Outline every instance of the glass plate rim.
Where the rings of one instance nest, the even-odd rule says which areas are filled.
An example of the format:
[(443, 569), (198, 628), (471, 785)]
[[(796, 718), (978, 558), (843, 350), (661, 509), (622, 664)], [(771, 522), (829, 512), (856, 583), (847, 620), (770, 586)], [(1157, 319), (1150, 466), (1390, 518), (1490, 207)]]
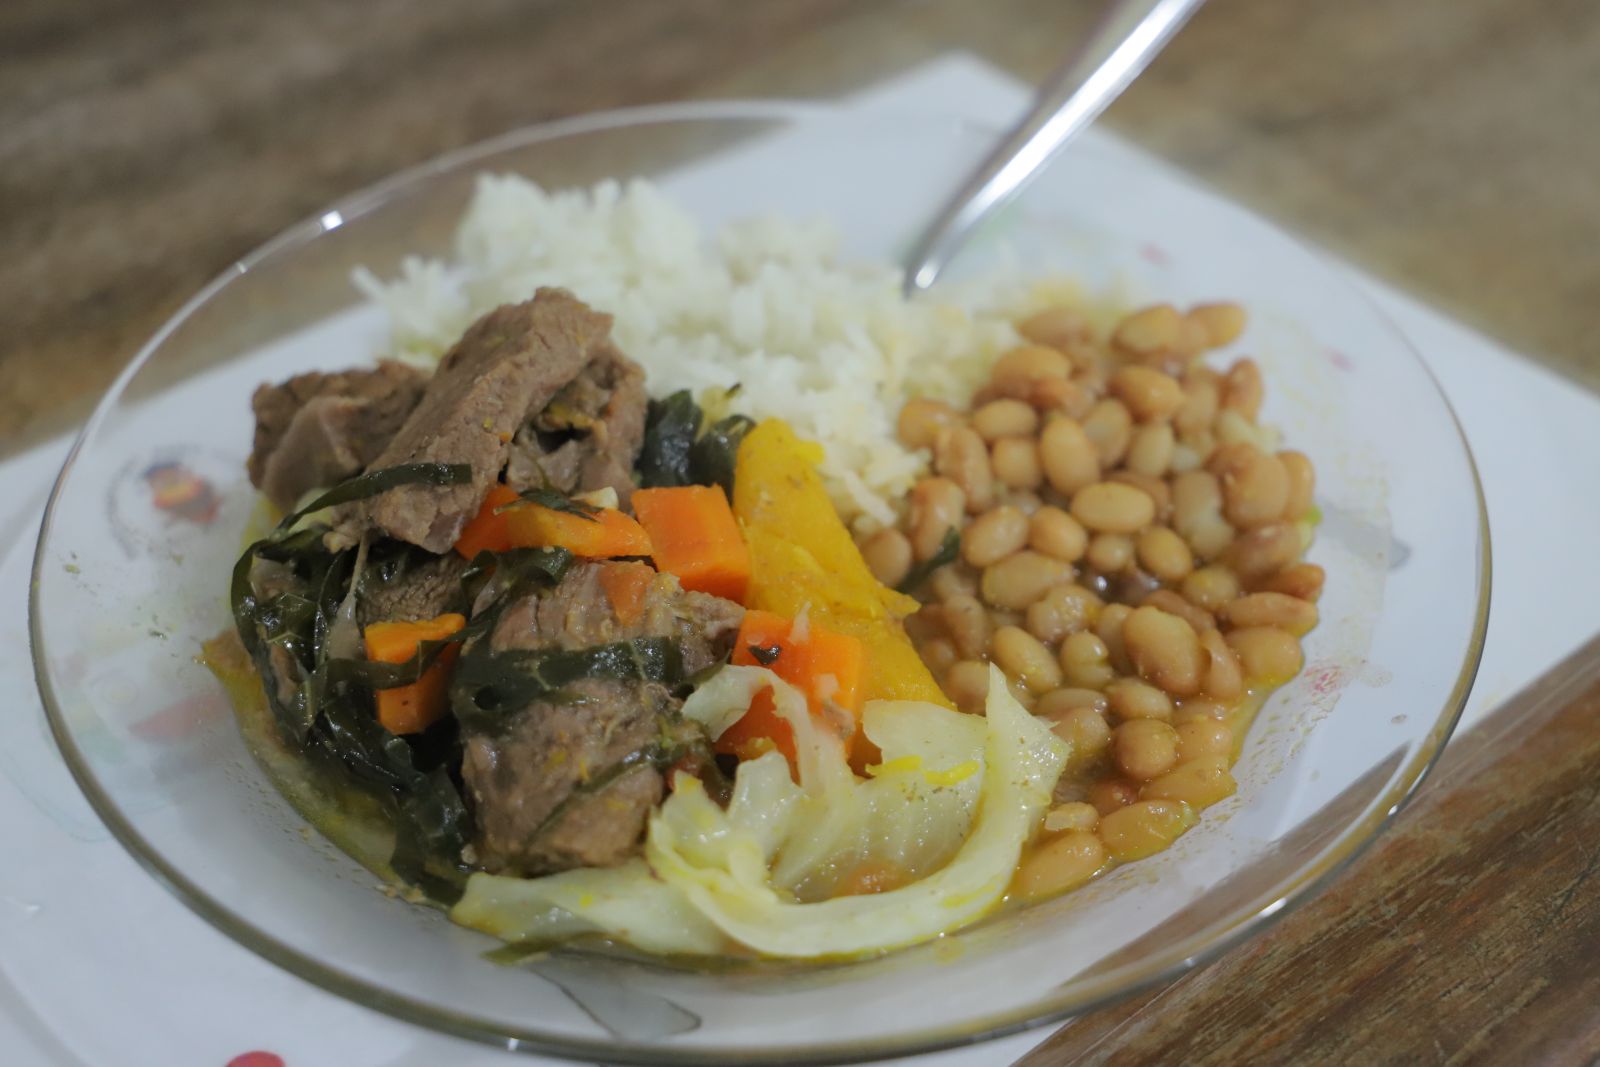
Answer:
[[(868, 1042), (797, 1045), (779, 1049), (749, 1046), (714, 1049), (566, 1038), (449, 1010), (391, 992), (310, 957), (268, 935), (199, 888), (138, 833), (101, 785), (75, 741), (56, 696), (43, 648), (39, 598), (41, 569), (57, 503), (81, 450), (136, 373), (188, 318), (250, 269), (403, 196), (426, 181), (505, 151), (562, 137), (634, 125), (725, 119), (780, 121), (834, 117), (881, 123), (897, 116), (854, 116), (838, 105), (779, 99), (676, 102), (615, 109), (524, 126), (436, 156), (364, 187), (281, 231), (208, 282), (166, 320), (115, 378), (76, 437), (51, 488), (36, 542), (29, 592), (29, 638), (35, 677), (51, 733), (78, 787), (117, 841), (147, 873), (202, 919), (256, 955), (326, 991), (399, 1020), (511, 1051), (645, 1065), (752, 1065), (845, 1064), (929, 1053), (988, 1041), (1097, 1010), (1209, 962), (1282, 918), (1341, 872), (1392, 823), (1440, 755), (1464, 708), (1481, 660), (1487, 629), (1492, 577), (1490, 531), (1481, 475), (1460, 420), (1436, 376), (1402, 329), (1325, 254), (1260, 216), (1257, 220), (1318, 262), (1382, 322), (1424, 374), (1450, 417), (1471, 475), (1478, 512), (1477, 601), (1471, 634), (1457, 678), (1421, 748), (1400, 770), (1369, 816), (1345, 828), (1313, 861), (1246, 905), (1180, 941), (1148, 963), (1112, 969), (1078, 995), (1044, 998), (952, 1028), (926, 1030)], [(950, 114), (917, 112), (902, 116), (925, 124), (940, 123), (991, 135), (999, 133), (993, 125)]]

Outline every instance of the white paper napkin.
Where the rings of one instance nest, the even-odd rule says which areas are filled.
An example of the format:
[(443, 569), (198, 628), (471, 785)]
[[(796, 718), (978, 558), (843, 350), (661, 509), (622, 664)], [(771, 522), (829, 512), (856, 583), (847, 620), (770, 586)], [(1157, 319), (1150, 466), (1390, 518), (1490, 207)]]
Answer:
[[(360, 1008), (306, 984), (245, 951), (188, 912), (110, 839), (81, 798), (50, 742), (34, 692), (26, 645), (25, 602), (32, 543), (46, 491), (68, 445), (57, 441), (0, 465), (0, 544), (0, 690), (14, 695), (8, 714), (0, 718), (0, 835), (13, 862), (0, 871), (0, 1048), (8, 1065), (229, 1064), (252, 1050), (276, 1056), (284, 1067), (428, 1067), (547, 1062), (439, 1036)], [(1494, 604), (1487, 649), (1463, 729), (1600, 630), (1600, 571), (1581, 565), (1600, 519), (1600, 502), (1588, 488), (1600, 482), (1600, 400), (1378, 282), (1356, 276), (1415, 343), (1441, 381), (1467, 430), (1485, 485), (1495, 546)], [(970, 56), (952, 55), (909, 72), (847, 101), (854, 107), (892, 112), (933, 111), (1003, 122), (1026, 102), (1026, 88)], [(1048, 1035), (1046, 1028), (972, 1048), (900, 1061), (920, 1067), (970, 1067), (1011, 1062)], [(1097, 145), (1178, 184), (1194, 180), (1106, 133), (1090, 132)], [(239, 1067), (273, 1067), (273, 1059), (240, 1060)]]

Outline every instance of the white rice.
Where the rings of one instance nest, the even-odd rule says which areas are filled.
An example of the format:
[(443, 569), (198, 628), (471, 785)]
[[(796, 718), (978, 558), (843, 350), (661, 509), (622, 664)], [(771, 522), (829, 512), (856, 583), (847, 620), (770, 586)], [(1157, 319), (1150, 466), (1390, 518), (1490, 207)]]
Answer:
[(652, 396), (687, 388), (703, 398), (739, 384), (732, 408), (758, 419), (778, 417), (826, 448), (821, 473), (840, 511), (862, 527), (889, 522), (928, 460), (898, 444), (893, 430), (900, 407), (913, 394), (965, 403), (995, 355), (1019, 341), (1010, 323), (1016, 316), (1067, 291), (1059, 281), (1041, 286), (999, 282), (942, 293), (939, 302), (903, 299), (897, 269), (885, 264), (840, 263), (837, 235), (826, 227), (778, 218), (752, 219), (708, 236), (688, 213), (648, 182), (604, 182), (589, 190), (546, 191), (519, 176), (484, 175), (457, 232), (454, 262), (407, 258), (398, 277), (385, 282), (360, 269), (355, 284), (387, 310), (392, 332), (389, 355), (426, 364), (436, 360), (476, 317), (499, 304), (527, 300), (539, 286), (561, 286), (615, 317), (614, 337), (623, 350), (644, 367)]

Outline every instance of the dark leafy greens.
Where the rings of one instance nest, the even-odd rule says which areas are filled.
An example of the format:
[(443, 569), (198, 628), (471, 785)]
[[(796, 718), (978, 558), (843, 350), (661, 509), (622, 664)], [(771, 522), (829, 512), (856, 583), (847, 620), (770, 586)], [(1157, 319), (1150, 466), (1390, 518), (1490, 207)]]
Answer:
[(941, 567), (954, 562), (959, 556), (961, 540), (959, 532), (952, 526), (947, 531), (934, 555), (914, 566), (896, 588), (899, 592), (908, 594), (912, 593), (926, 581), (933, 573)]
[[(481, 553), (461, 571), (456, 606), (470, 621), (448, 639), (424, 641), (404, 664), (368, 660), (363, 653), (357, 617), (370, 598), (439, 558), (411, 545), (367, 535), (352, 547), (333, 536), (331, 510), (407, 485), (450, 486), (471, 482), (469, 465), (426, 463), (373, 470), (336, 486), (285, 518), (269, 535), (249, 546), (233, 569), (232, 610), (243, 644), (262, 679), (281, 737), (309, 761), (374, 795), (389, 812), (396, 836), (390, 865), (397, 875), (442, 902), (453, 900), (469, 870), (462, 856), (475, 831), (460, 775), (464, 731), (498, 730), (513, 714), (533, 705), (580, 701), (585, 678), (652, 684), (680, 691), (687, 686), (681, 648), (672, 638), (653, 636), (583, 648), (495, 651), (487, 639), (507, 604), (561, 583), (574, 559), (564, 548), (531, 548)], [(754, 422), (736, 414), (707, 425), (704, 413), (687, 390), (650, 404), (637, 478), (642, 486), (716, 485), (732, 493), (737, 450)], [(641, 767), (693, 766), (719, 793), (727, 789), (702, 731), (664, 728), (659, 740), (594, 773), (543, 821), (554, 827), (575, 802)], [(451, 714), (420, 733), (395, 735), (377, 721), (375, 692), (415, 684), (452, 645), (461, 650), (452, 669)], [(526, 489), (505, 508), (535, 504), (594, 521), (598, 509), (547, 486)], [(686, 725), (673, 714), (662, 721)]]
[(500, 507), (497, 511), (512, 509), (527, 503), (535, 504), (561, 513), (570, 514), (589, 521), (599, 521), (595, 516), (600, 512), (600, 508), (548, 487), (537, 487), (521, 491), (518, 499)]
[[(333, 654), (330, 639), (346, 597), (364, 584), (392, 580), (420, 550), (391, 543), (368, 558), (362, 549), (328, 550), (323, 539), (327, 525), (306, 519), (326, 508), (365, 499), (404, 484), (452, 485), (467, 482), (472, 474), (466, 465), (415, 464), (375, 471), (344, 482), (284, 519), (271, 534), (248, 547), (234, 568), (231, 604), (242, 642), (264, 680), (269, 703), (287, 741), (309, 758), (339, 768), (389, 805), (395, 818), (396, 845), (391, 864), (397, 874), (435, 896), (447, 900), (464, 875), (460, 857), (470, 832), (470, 822), (453, 769), (460, 764), (456, 723), (447, 721), (419, 735), (399, 737), (376, 722), (372, 692), (416, 682), (445, 647), (484, 632), (498, 612), (485, 611), (450, 641), (425, 641), (406, 663), (392, 664)], [(531, 549), (503, 555), (485, 553), (467, 569), (462, 593), (490, 604), (537, 583), (555, 583), (564, 573), (572, 557), (560, 549)], [(265, 567), (271, 596), (258, 596), (252, 577), (257, 567)], [(282, 693), (278, 678), (297, 683), (292, 693)]]
[(753, 645), (746, 646), (752, 657), (763, 667), (769, 667), (781, 657), (782, 647), (775, 643), (767, 646)]
[(370, 498), (395, 488), (408, 485), (449, 486), (467, 484), (473, 479), (470, 464), (414, 463), (379, 469), (350, 478), (317, 497), (311, 503), (284, 519), (279, 528), (293, 525), (305, 516), (327, 508)]
[(680, 486), (693, 484), (690, 455), (702, 425), (703, 413), (688, 390), (680, 390), (661, 400), (652, 400), (648, 408), (644, 436), (637, 464), (640, 485), (647, 488)]
[(735, 463), (739, 447), (745, 436), (755, 425), (753, 420), (743, 415), (732, 415), (713, 424), (690, 449), (690, 475), (695, 484), (720, 485), (731, 498), (733, 490)]
[(737, 451), (744, 437), (755, 423), (745, 415), (731, 415), (703, 429), (704, 414), (687, 390), (681, 390), (660, 401), (652, 401), (648, 410), (645, 434), (637, 466), (640, 485), (647, 488), (692, 485), (718, 485), (731, 495)]
[[(230, 597), (235, 620), (247, 649), (255, 658), (267, 636), (257, 634), (256, 614), (267, 609), (258, 602), (250, 580), (252, 567), (258, 559), (294, 564), (297, 572), (303, 569), (313, 572), (299, 574), (311, 589), (327, 590), (330, 569), (340, 565), (354, 566), (354, 553), (351, 549), (329, 554), (323, 547), (324, 526), (316, 524), (300, 529), (301, 520), (327, 508), (363, 500), (404, 485), (452, 486), (471, 482), (472, 473), (469, 464), (418, 463), (370, 471), (339, 484), (300, 509), (285, 517), (268, 536), (248, 547), (234, 567)], [(314, 610), (306, 621), (317, 622)], [(274, 635), (288, 640), (280, 628)]]
[(512, 600), (530, 590), (555, 586), (563, 579), (573, 560), (572, 554), (564, 549), (552, 547), (514, 549), (504, 552), (480, 552), (469, 564), (462, 577), (462, 585), (468, 604), (473, 607), (474, 618), (462, 632), (461, 640), (486, 632), (498, 617), (500, 609)]
[(684, 680), (681, 652), (676, 640), (662, 637), (647, 637), (573, 650), (560, 649), (493, 651), (480, 643), (458, 661), (451, 685), (452, 706), (458, 720), (467, 725), (491, 725), (506, 713), (557, 693), (585, 677), (659, 682), (673, 687)]

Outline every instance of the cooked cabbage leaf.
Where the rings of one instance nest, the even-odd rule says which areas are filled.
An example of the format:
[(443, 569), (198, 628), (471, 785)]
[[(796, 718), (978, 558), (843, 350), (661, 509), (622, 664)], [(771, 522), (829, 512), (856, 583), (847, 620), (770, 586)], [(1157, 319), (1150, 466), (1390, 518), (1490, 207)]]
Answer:
[[(775, 957), (841, 957), (877, 952), (915, 943), (970, 923), (1000, 903), (1024, 847), (1047, 808), (1069, 748), (1016, 702), (998, 671), (992, 671), (986, 719), (919, 702), (870, 702), (864, 710), (863, 728), (885, 755), (866, 780), (852, 775), (837, 737), (813, 723), (802, 694), (762, 667), (725, 667), (691, 696), (683, 711), (716, 737), (741, 716), (756, 693), (771, 687), (775, 709), (795, 730), (798, 784), (778, 752), (740, 764), (728, 808), (720, 808), (694, 777), (679, 773), (671, 796), (650, 820), (644, 860), (606, 871), (581, 870), (533, 880), (474, 874), (452, 918), (510, 941), (551, 941), (586, 932), (603, 934), (647, 951), (704, 954), (737, 946)], [(901, 887), (873, 895), (831, 896), (841, 879), (865, 863), (889, 867), (907, 879)]]
[(475, 873), (468, 881), (466, 891), (451, 911), (452, 920), (514, 944), (549, 945), (581, 935), (601, 935), (656, 953), (714, 954), (726, 949), (728, 943), (719, 929), (700, 914), (682, 893), (653, 877), (643, 860), (636, 859), (614, 868), (581, 868), (533, 879)]

